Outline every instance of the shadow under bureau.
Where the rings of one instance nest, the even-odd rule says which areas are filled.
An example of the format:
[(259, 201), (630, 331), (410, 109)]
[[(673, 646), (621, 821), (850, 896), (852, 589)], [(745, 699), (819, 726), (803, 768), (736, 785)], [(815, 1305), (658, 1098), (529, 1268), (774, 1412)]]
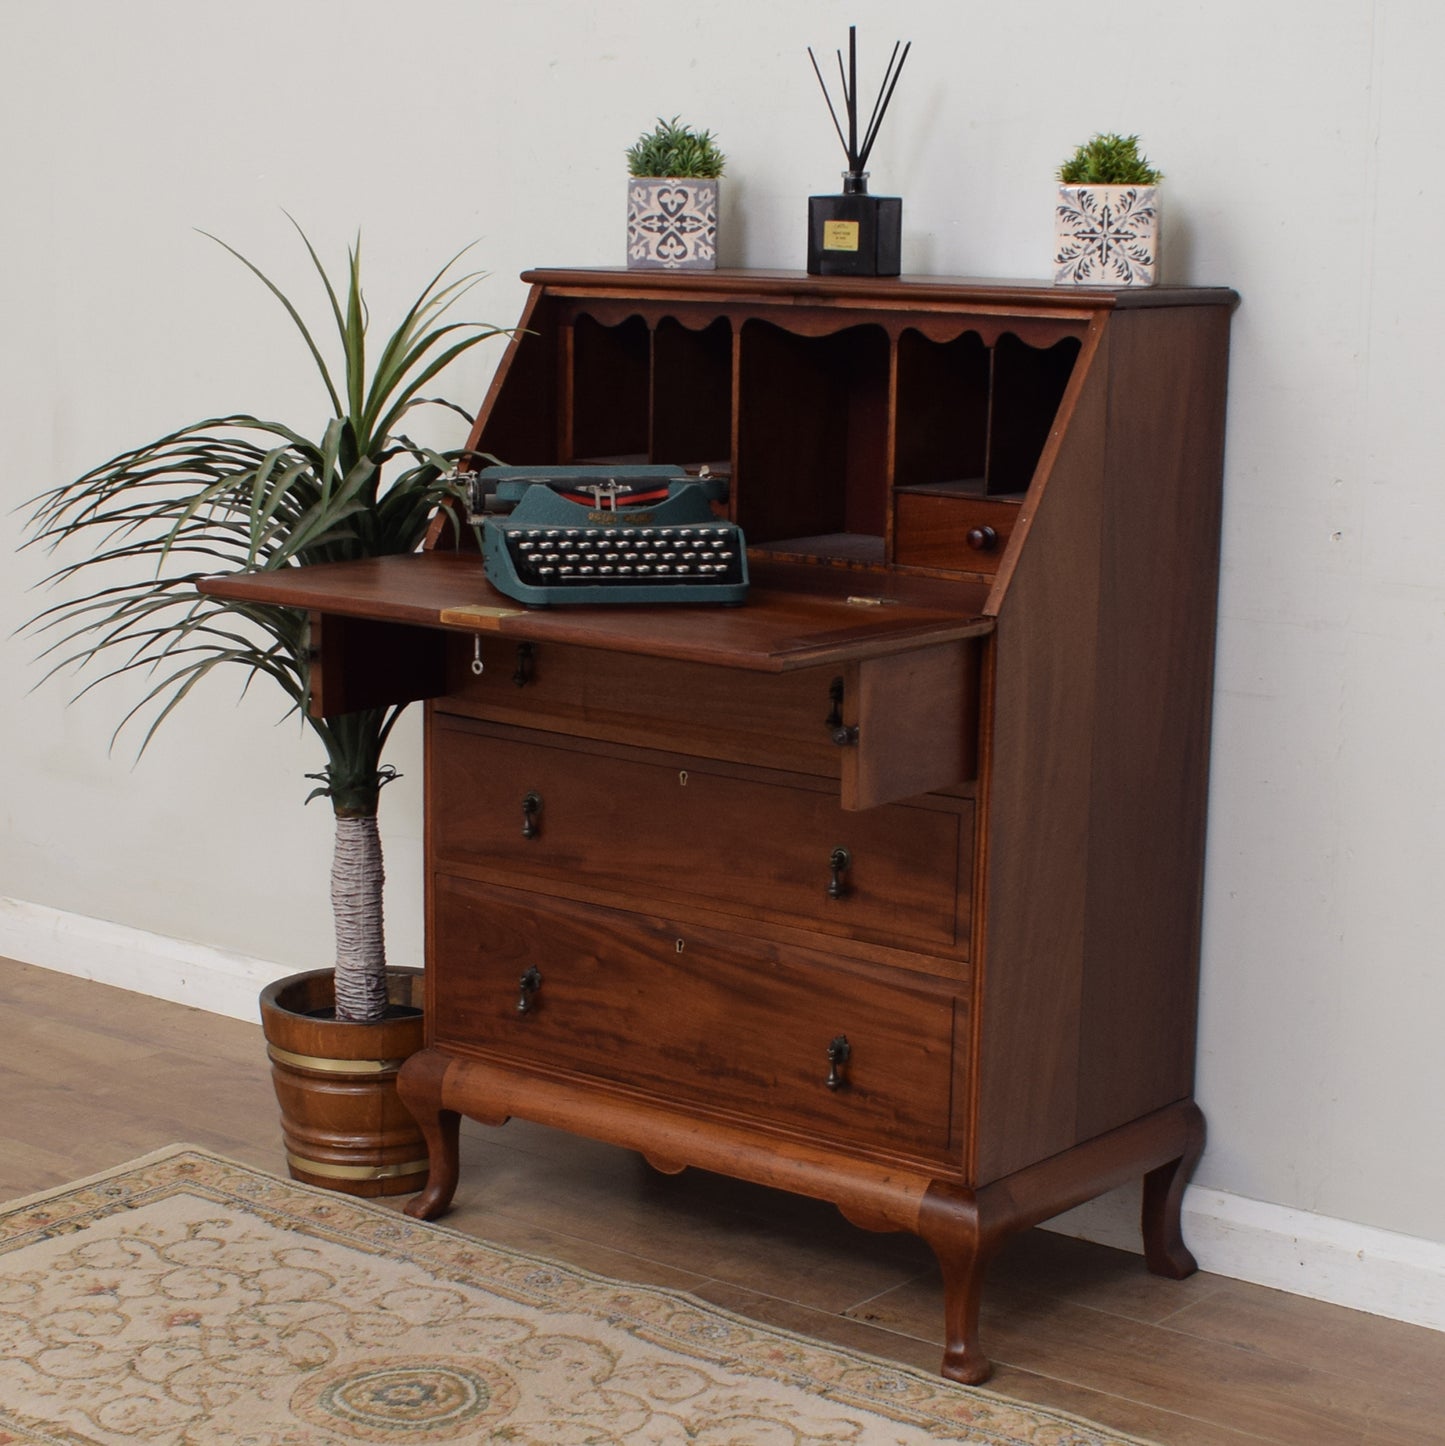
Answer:
[(427, 1046), (402, 1071), (402, 1093), (429, 1137), (431, 1178), (409, 1210), (428, 1219), (446, 1210), (458, 1185), (458, 1120), (523, 1117), (633, 1148), (664, 1172), (698, 1166), (831, 1201), (863, 1228), (917, 1232), (940, 1258), (948, 1315), (944, 1374), (974, 1383), (989, 1374), (977, 1327), (983, 1267), (1006, 1235), (1142, 1176), (1147, 1268), (1175, 1276), (1195, 1269), (1179, 1231), (1181, 1193), (1204, 1144), (1192, 1087), (1230, 291), (1160, 287), (1128, 292), (927, 278), (858, 280), (763, 272), (661, 273), (580, 270), (529, 272), (530, 298), (468, 444), (510, 464), (670, 462), (730, 478), (728, 514), (746, 534), (754, 587), (744, 606), (522, 607), (489, 587), (465, 527), (438, 526), (415, 556), (204, 580), (205, 591), (308, 610), (314, 648), (310, 707), (325, 716), (409, 698), (426, 702)]

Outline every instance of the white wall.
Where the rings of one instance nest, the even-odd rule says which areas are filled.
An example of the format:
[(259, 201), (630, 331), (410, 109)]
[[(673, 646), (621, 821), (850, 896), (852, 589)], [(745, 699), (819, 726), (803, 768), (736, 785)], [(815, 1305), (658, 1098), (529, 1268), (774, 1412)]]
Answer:
[[(1212, 1127), (1201, 1187), (1445, 1242), (1445, 1151), (1442, 1147), (1445, 879), (1442, 521), (1442, 189), (1433, 176), (1445, 14), (1426, 0), (1259, 0), (1139, 8), (943, 0), (656, 5), (569, 0), (249, 0), (131, 0), (127, 5), (0, 0), (0, 389), (4, 410), (0, 604), (1, 898), (216, 946), (291, 970), (328, 961), (329, 816), (299, 805), (318, 756), (274, 698), (217, 686), (191, 703), (138, 766), (128, 745), (106, 752), (125, 692), (98, 692), (68, 709), (9, 632), (31, 612), (43, 558), (11, 555), (23, 498), (173, 424), (236, 407), (308, 422), (323, 404), (280, 314), (248, 275), (193, 227), (218, 232), (303, 293), (308, 269), (281, 212), (290, 209), (331, 259), (363, 230), (373, 313), (384, 322), (439, 261), (468, 239), (493, 273), (471, 314), (510, 324), (526, 265), (621, 262), (622, 150), (656, 116), (678, 114), (715, 130), (730, 157), (724, 263), (801, 267), (805, 195), (834, 188), (841, 161), (803, 47), (834, 47), (857, 21), (868, 74), (898, 35), (915, 45), (872, 165), (875, 189), (905, 196), (905, 269), (990, 276), (1046, 276), (1052, 168), (1093, 129), (1137, 130), (1166, 174), (1166, 280), (1238, 287), (1228, 440), (1226, 525), (1205, 939), (1200, 1094)], [(384, 796), (392, 957), (411, 962), (420, 953), (420, 754), (414, 720), (392, 754), (407, 777)], [(455, 374), (450, 391), (476, 402), (496, 353)]]

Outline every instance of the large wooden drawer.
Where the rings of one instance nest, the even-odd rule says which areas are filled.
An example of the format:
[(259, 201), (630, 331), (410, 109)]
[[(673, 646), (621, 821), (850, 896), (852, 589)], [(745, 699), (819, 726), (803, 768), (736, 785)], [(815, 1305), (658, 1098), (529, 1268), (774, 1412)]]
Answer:
[(858, 975), (814, 954), (670, 921), (433, 875), (428, 1023), (433, 1045), (466, 1053), (487, 1053), (555, 1074), (595, 1078), (682, 1102), (904, 1151), (942, 1152), (949, 1149), (956, 1000), (948, 993)]
[(635, 907), (703, 908), (864, 941), (955, 955), (966, 953), (972, 844), (972, 802), (931, 798), (848, 813), (823, 779), (732, 767), (714, 761), (551, 739), (439, 715), (432, 720), (428, 778), (431, 860), (442, 869), (464, 870)]

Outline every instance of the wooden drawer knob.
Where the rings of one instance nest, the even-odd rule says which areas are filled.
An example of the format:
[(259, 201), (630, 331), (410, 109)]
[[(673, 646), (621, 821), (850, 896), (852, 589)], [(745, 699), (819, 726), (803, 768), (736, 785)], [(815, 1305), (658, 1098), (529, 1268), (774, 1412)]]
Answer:
[(992, 526), (982, 525), (971, 529), (966, 536), (967, 545), (973, 550), (983, 552), (990, 552), (996, 550), (999, 542), (999, 536), (996, 530)]

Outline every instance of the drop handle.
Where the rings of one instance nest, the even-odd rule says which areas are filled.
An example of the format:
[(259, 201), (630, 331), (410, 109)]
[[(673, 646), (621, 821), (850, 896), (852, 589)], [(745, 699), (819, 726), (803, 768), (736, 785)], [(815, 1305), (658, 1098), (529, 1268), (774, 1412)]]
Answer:
[(829, 1071), (825, 1081), (826, 1088), (836, 1091), (847, 1086), (848, 1082), (844, 1070), (851, 1056), (851, 1046), (845, 1035), (838, 1035), (830, 1042), (827, 1049), (827, 1057), (829, 1064)]
[(852, 866), (852, 857), (850, 851), (842, 846), (833, 850), (830, 856), (829, 865), (831, 875), (826, 895), (832, 899), (840, 899), (848, 896), (851, 892), (851, 888), (845, 876)]
[(525, 1015), (534, 1011), (537, 1004), (537, 995), (542, 985), (542, 978), (536, 966), (530, 966), (519, 978), (519, 996), (515, 1007), (518, 1015)]
[(522, 800), (523, 821), (522, 836), (529, 840), (536, 838), (540, 832), (539, 816), (542, 808), (542, 800), (540, 795), (534, 791), (529, 791)]

